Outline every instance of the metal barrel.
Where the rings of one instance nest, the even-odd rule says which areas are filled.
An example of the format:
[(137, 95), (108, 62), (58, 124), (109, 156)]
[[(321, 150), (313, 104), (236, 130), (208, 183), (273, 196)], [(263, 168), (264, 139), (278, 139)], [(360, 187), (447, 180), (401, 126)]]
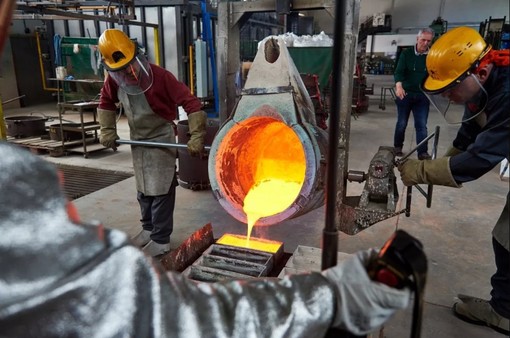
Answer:
[[(178, 155), (178, 182), (181, 187), (192, 190), (205, 190), (210, 188), (210, 183), (208, 173), (208, 161), (207, 156), (201, 157), (194, 157), (189, 154), (186, 144), (189, 140), (189, 127), (187, 119), (177, 122)], [(215, 119), (208, 119), (206, 129), (206, 134), (204, 140), (206, 151), (211, 149), (210, 145), (219, 127), (219, 121)]]

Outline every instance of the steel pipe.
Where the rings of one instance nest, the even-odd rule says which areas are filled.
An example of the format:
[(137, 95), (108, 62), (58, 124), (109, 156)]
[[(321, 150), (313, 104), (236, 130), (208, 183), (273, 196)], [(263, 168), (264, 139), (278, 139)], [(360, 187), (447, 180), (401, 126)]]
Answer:
[[(120, 139), (115, 141), (118, 144), (123, 144), (139, 146), (157, 147), (168, 148), (187, 148), (186, 144), (167, 143), (159, 142), (145, 141), (127, 140)], [(204, 150), (205, 150), (209, 151), (211, 147), (209, 146), (204, 146)]]

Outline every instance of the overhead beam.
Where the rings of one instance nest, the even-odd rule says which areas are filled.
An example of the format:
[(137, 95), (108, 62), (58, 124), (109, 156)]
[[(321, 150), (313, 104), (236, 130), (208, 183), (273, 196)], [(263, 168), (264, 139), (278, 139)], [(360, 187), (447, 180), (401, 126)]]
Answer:
[[(39, 17), (36, 19), (45, 20), (50, 20), (57, 17), (60, 19), (71, 20), (69, 19), (80, 20), (84, 20), (99, 21), (130, 25), (147, 27), (158, 28), (158, 24), (155, 24), (123, 19), (119, 17), (110, 17), (106, 16), (90, 15), (67, 10), (62, 10), (43, 7), (38, 6), (38, 7), (22, 5), (18, 5), (16, 9), (25, 12), (25, 14), (30, 13), (35, 16)], [(12, 17), (16, 19), (16, 14)], [(49, 17), (45, 17), (46, 14)]]
[[(245, 13), (268, 12), (274, 12), (276, 9), (274, 0), (258, 0), (256, 1), (251, 1), (229, 2), (231, 13), (231, 20), (230, 24), (232, 27), (237, 24)], [(319, 10), (325, 10), (329, 13), (331, 17), (334, 17), (334, 6), (335, 2), (332, 0), (321, 0), (317, 1), (307, 0), (292, 0), (292, 11)]]

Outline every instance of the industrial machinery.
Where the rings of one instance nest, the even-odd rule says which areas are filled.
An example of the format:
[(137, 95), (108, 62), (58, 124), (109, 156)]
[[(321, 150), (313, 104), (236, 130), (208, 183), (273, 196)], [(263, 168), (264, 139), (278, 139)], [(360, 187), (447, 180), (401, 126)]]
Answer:
[[(436, 158), (440, 126), (436, 126), (435, 131), (429, 135), (413, 149), (401, 158), (396, 159), (393, 147), (389, 147), (381, 146), (370, 162), (369, 168), (367, 173), (349, 169), (347, 179), (351, 182), (365, 183), (363, 190), (360, 196), (355, 196), (347, 197), (345, 203), (341, 204), (341, 209), (344, 215), (338, 229), (347, 234), (354, 235), (370, 226), (379, 222), (403, 213), (408, 217), (410, 216), (410, 211), (412, 191), (413, 187), (407, 187), (406, 194), (406, 203), (405, 208), (398, 210), (397, 203), (399, 199), (399, 195), (396, 182), (396, 177), (394, 173), (395, 167), (402, 163), (411, 155), (416, 152), (419, 146), (433, 138), (432, 153), (432, 158)], [(433, 185), (428, 185), (427, 191), (423, 190), (419, 185), (414, 186), (426, 199), (426, 204), (430, 209), (433, 190)]]
[[(371, 160), (367, 175), (364, 172), (349, 170), (348, 181), (361, 182), (365, 181), (365, 185), (362, 193), (359, 198), (359, 202), (355, 208), (356, 213), (355, 217), (355, 224), (363, 228), (393, 216), (397, 215), (402, 212), (396, 211), (396, 208), (399, 197), (397, 188), (396, 177), (394, 173), (395, 155), (392, 147), (380, 147), (378, 151)], [(341, 228), (341, 230), (347, 233), (354, 234), (352, 227)], [(355, 230), (359, 231), (359, 227)]]
[[(261, 181), (276, 178), (299, 182), (300, 186), (299, 194), (284, 210), (258, 219), (257, 225), (271, 225), (306, 213), (324, 204), (327, 133), (316, 124), (313, 104), (283, 41), (271, 38), (261, 45), (253, 63), (240, 99), (231, 117), (221, 127), (212, 144), (209, 159), (209, 176), (214, 196), (228, 213), (243, 223), (248, 223), (247, 215), (243, 209), (245, 199), (251, 188)], [(381, 147), (372, 160), (367, 174), (359, 171), (348, 171), (348, 181), (366, 182), (362, 195), (349, 197), (340, 206), (341, 219), (337, 229), (351, 236), (376, 223), (403, 213), (410, 214), (410, 196), (405, 209), (397, 210), (398, 194), (395, 173), (396, 160), (392, 147)], [(436, 136), (434, 147), (436, 151), (439, 130), (426, 139)]]
[(257, 225), (270, 225), (308, 212), (324, 204), (324, 179), (327, 133), (316, 125), (313, 105), (307, 91), (282, 39), (271, 38), (261, 45), (255, 58), (240, 98), (230, 118), (222, 125), (212, 144), (209, 159), (209, 175), (213, 194), (227, 212), (240, 221), (247, 223), (246, 215), (243, 210), (244, 200), (252, 186), (268, 178), (279, 178), (300, 183), (299, 192), (293, 203), (279, 213), (258, 219)]

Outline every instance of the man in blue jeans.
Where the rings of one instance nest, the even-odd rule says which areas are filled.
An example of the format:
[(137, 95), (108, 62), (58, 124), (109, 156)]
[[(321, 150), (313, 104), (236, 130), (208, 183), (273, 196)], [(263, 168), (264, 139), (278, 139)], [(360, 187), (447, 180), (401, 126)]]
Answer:
[[(429, 101), (420, 89), (420, 85), (423, 81), (427, 74), (425, 62), (429, 47), (434, 36), (434, 31), (429, 28), (424, 28), (419, 31), (417, 35), (417, 42), (413, 48), (409, 48), (403, 51), (400, 55), (394, 75), (397, 110), (398, 116), (394, 136), (394, 147), (396, 156), (403, 156), (402, 149), (404, 144), (405, 132), (407, 126), (411, 111), (413, 112), (415, 131), (416, 129), (416, 143), (418, 144), (427, 137), (427, 123), (429, 111)], [(426, 143), (418, 148), (418, 158), (421, 160), (432, 158), (428, 153), (428, 145)]]

